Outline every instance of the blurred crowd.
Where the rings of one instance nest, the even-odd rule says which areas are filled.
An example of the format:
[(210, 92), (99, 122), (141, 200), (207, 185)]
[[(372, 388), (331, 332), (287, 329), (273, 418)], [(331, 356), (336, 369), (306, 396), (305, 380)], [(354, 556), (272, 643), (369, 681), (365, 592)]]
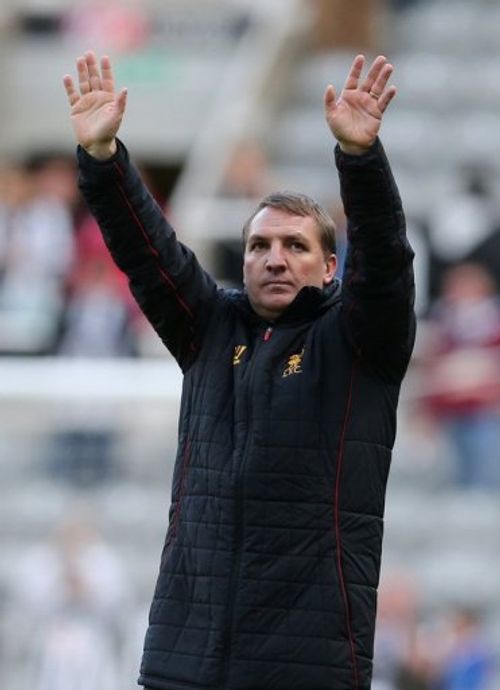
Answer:
[(9, 631), (2, 640), (1, 658), (5, 665), (13, 659), (21, 660), (19, 686), (36, 690), (122, 690), (135, 687), (146, 615), (134, 589), (122, 560), (116, 551), (99, 532), (84, 505), (74, 507), (54, 528), (53, 534), (24, 551), (12, 569), (12, 578), (7, 584), (7, 603), (3, 612), (4, 626)]
[(82, 3), (71, 0), (67, 2), (40, 2), (25, 0), (8, 9), (6, 7), (0, 14), (0, 28), (4, 27), (8, 31), (31, 36), (56, 35), (69, 44), (82, 44), (93, 47), (98, 50), (104, 49), (118, 53), (134, 50), (144, 45), (149, 39), (152, 29), (152, 17), (144, 3), (133, 0), (92, 0)]
[(375, 647), (375, 668), (373, 690), (494, 690), (498, 681), (498, 651), (488, 637), (485, 626), (487, 619), (486, 612), (459, 604), (434, 611), (428, 611), (421, 601), (417, 584), (408, 572), (400, 570), (387, 573), (383, 579), (380, 587)]
[(451, 478), (458, 487), (497, 490), (500, 486), (500, 468), (498, 450), (500, 443), (500, 202), (493, 171), (480, 162), (463, 166), (458, 172), (456, 185), (429, 213), (421, 224), (428, 248), (428, 285), (416, 287), (428, 291), (427, 307), (421, 316), (418, 342), (413, 365), (419, 388), (415, 408), (427, 421), (427, 431), (444, 434), (452, 461)]
[(144, 322), (131, 297), (124, 277), (111, 261), (95, 222), (83, 208), (77, 191), (75, 163), (71, 158), (50, 154), (37, 156), (23, 163), (5, 165), (0, 170), (0, 353), (6, 355), (57, 355), (91, 357), (133, 356), (137, 354)]

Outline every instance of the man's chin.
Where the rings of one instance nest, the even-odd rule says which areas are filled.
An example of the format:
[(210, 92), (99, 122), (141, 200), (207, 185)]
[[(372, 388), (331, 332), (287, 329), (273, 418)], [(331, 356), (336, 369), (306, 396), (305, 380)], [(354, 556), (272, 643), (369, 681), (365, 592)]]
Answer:
[(271, 299), (267, 299), (260, 304), (257, 309), (254, 308), (260, 315), (269, 320), (274, 320), (279, 317), (284, 310), (291, 304), (295, 296), (288, 294), (282, 294), (280, 295), (276, 295)]

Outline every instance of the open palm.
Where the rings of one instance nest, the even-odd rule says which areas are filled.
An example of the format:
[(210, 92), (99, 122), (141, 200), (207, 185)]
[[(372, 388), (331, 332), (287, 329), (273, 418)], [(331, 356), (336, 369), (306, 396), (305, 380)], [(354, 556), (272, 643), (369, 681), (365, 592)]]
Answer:
[(99, 70), (95, 54), (89, 51), (84, 57), (78, 58), (77, 63), (79, 90), (75, 86), (72, 79), (68, 74), (64, 79), (64, 83), (71, 109), (71, 121), (78, 142), (90, 153), (99, 157), (110, 155), (113, 150), (115, 137), (121, 124), (125, 109), (127, 92), (123, 88), (119, 93), (115, 92), (114, 81), (109, 58), (103, 56)]
[(360, 152), (370, 147), (378, 135), (384, 111), (396, 93), (395, 87), (386, 87), (393, 69), (384, 56), (377, 57), (373, 62), (365, 78), (360, 82), (361, 73), (364, 65), (364, 56), (358, 55), (353, 62), (343, 89), (337, 99), (334, 87), (330, 85), (327, 89), (325, 95), (325, 113), (328, 124), (333, 134), (343, 148), (355, 152)]

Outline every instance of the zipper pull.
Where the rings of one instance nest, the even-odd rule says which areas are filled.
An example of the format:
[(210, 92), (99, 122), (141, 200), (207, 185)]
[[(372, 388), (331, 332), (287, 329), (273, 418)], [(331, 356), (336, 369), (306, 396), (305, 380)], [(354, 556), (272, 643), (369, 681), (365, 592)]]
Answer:
[(273, 329), (270, 325), (265, 331), (263, 336), (263, 340), (266, 342), (270, 340), (273, 330)]

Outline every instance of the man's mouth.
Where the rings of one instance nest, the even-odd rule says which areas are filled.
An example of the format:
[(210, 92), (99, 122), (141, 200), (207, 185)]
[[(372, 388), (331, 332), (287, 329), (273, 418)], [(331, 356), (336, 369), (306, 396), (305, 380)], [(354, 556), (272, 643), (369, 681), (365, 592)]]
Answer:
[(293, 284), (288, 281), (275, 280), (271, 281), (267, 281), (262, 285), (265, 287), (291, 287), (292, 285)]

